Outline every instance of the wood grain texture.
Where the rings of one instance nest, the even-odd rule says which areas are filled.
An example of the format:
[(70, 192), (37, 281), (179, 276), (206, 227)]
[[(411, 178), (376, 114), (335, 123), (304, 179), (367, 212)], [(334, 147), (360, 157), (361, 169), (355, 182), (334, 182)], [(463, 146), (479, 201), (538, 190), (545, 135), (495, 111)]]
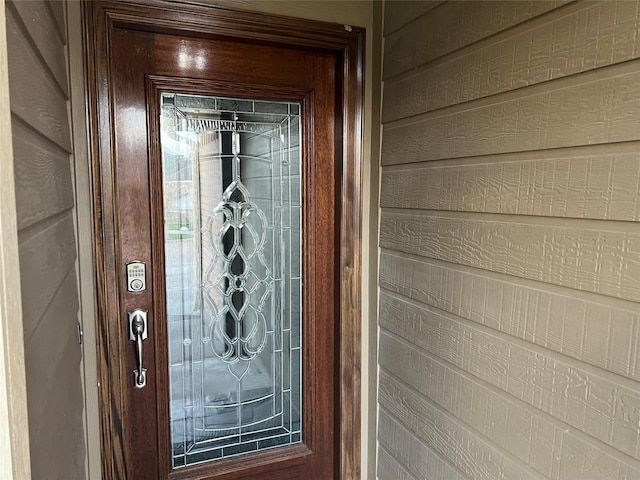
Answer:
[(640, 158), (638, 153), (589, 154), (585, 153), (562, 157), (560, 152), (552, 156), (539, 155), (539, 159), (512, 160), (508, 154), (498, 161), (486, 162), (479, 159), (452, 166), (444, 165), (418, 164), (411, 168), (394, 169), (383, 168), (379, 206), (393, 208), (443, 210), (608, 220), (640, 221)]
[(640, 231), (611, 231), (530, 223), (451, 215), (429, 212), (403, 213), (393, 210), (383, 210), (381, 215), (380, 234), (380, 246), (388, 249), (470, 266), (515, 276), (597, 293), (634, 301), (640, 298)]
[[(42, 59), (52, 74), (61, 90), (68, 96), (68, 84), (65, 55), (61, 55), (65, 48), (64, 39), (61, 35), (58, 24), (53, 15), (52, 9), (43, 1), (32, 1), (28, 2), (17, 0), (6, 2), (9, 7), (15, 9), (17, 15)], [(64, 2), (55, 2), (61, 6)]]
[[(244, 456), (240, 462), (237, 458), (224, 459), (172, 475), (177, 478), (255, 478), (262, 475), (271, 478), (327, 478), (338, 475), (332, 451), (338, 444), (333, 434), (334, 406), (337, 401), (335, 380), (336, 372), (333, 365), (335, 339), (333, 335), (327, 335), (324, 326), (335, 322), (334, 312), (337, 269), (327, 258), (338, 258), (333, 250), (337, 233), (333, 229), (335, 216), (333, 168), (334, 164), (332, 122), (335, 115), (333, 108), (334, 91), (333, 56), (298, 52), (290, 58), (281, 60), (280, 66), (305, 64), (306, 75), (296, 80), (300, 88), (271, 85), (240, 86), (224, 82), (204, 80), (177, 80), (173, 77), (150, 76), (146, 88), (151, 119), (160, 119), (160, 114), (157, 108), (160, 91), (189, 91), (195, 94), (214, 93), (222, 96), (243, 97), (272, 96), (283, 99), (300, 99), (303, 112), (303, 144), (310, 146), (304, 151), (305, 179), (304, 198), (308, 205), (303, 220), (306, 232), (305, 243), (309, 246), (302, 254), (305, 283), (310, 286), (303, 291), (305, 324), (303, 338), (303, 371), (307, 381), (302, 403), (307, 406), (304, 411), (304, 447), (290, 447)], [(152, 238), (163, 238), (164, 232), (162, 190), (162, 171), (151, 168), (151, 196), (154, 204), (152, 218), (153, 229)], [(154, 284), (164, 292), (163, 245), (157, 242), (156, 249)], [(150, 159), (160, 158), (159, 121), (149, 123), (149, 137), (158, 140), (150, 148)], [(154, 309), (157, 318), (165, 318), (165, 298), (157, 294)], [(165, 354), (160, 352), (156, 357), (156, 370), (165, 371), (168, 367), (168, 359), (160, 360)], [(232, 54), (247, 59), (252, 57), (239, 45)], [(166, 443), (166, 457), (170, 456), (169, 432), (159, 435)], [(303, 85), (313, 85), (314, 97), (309, 96)], [(155, 332), (161, 339), (164, 335), (158, 325)], [(158, 423), (169, 425), (169, 418)], [(312, 108), (315, 114), (312, 119), (309, 114)], [(152, 160), (151, 165), (160, 165)], [(295, 448), (297, 455), (291, 453)]]
[[(384, 56), (384, 80), (417, 67), (429, 61), (475, 42), (485, 37), (496, 33), (556, 8), (561, 2), (549, 0), (541, 1), (528, 0), (524, 1), (486, 1), (448, 2), (386, 37)], [(395, 9), (403, 9), (402, 1), (398, 3), (391, 1), (386, 3), (385, 18), (396, 16)]]
[[(7, 42), (9, 61), (9, 77), (11, 108), (13, 114), (18, 116), (27, 124), (68, 152), (71, 152), (70, 131), (66, 98), (57, 85), (55, 79), (41, 63), (39, 54), (35, 53), (21, 28), (12, 13), (12, 9), (7, 9)], [(64, 56), (64, 52), (60, 51), (60, 55)]]
[(452, 111), (437, 111), (413, 118), (410, 123), (399, 123), (385, 129), (383, 135), (382, 161), (384, 165), (512, 152), (629, 141), (640, 138), (636, 124), (640, 114), (640, 99), (635, 88), (640, 82), (640, 74), (634, 64), (625, 64), (614, 73), (599, 70), (585, 83), (570, 76), (566, 83), (555, 88), (545, 84), (509, 94), (505, 98), (467, 103)]
[(637, 58), (640, 54), (640, 38), (635, 34), (640, 27), (640, 12), (637, 1), (576, 3), (571, 8), (571, 14), (565, 9), (555, 12), (547, 19), (537, 21), (535, 27), (524, 29), (516, 34), (502, 34), (500, 41), (487, 40), (481, 47), (470, 49), (436, 64), (430, 64), (414, 73), (402, 76), (387, 83), (385, 92), (383, 110), (383, 123), (436, 109), (580, 73)]
[[(113, 191), (116, 237), (112, 269), (114, 278), (120, 277), (127, 263), (138, 259), (148, 265), (146, 272), (147, 289), (136, 296), (128, 294), (122, 281), (112, 285), (112, 295), (118, 297), (102, 315), (109, 318), (111, 335), (119, 335), (120, 343), (109, 354), (115, 361), (110, 368), (120, 370), (121, 383), (109, 393), (121, 402), (117, 414), (121, 424), (117, 431), (101, 433), (121, 436), (124, 448), (122, 453), (126, 466), (125, 478), (155, 479), (167, 477), (170, 460), (159, 447), (158, 432), (170, 425), (163, 416), (166, 410), (158, 407), (159, 397), (165, 398), (169, 396), (162, 387), (157, 388), (169, 374), (164, 364), (155, 361), (160, 355), (159, 350), (166, 348), (167, 340), (156, 334), (168, 324), (166, 317), (161, 317), (154, 307), (153, 299), (155, 291), (156, 267), (151, 251), (156, 239), (150, 232), (151, 216), (149, 144), (157, 139), (148, 139), (148, 121), (144, 79), (146, 73), (153, 73), (154, 33), (116, 28), (111, 24), (109, 34), (109, 51), (118, 52), (118, 58), (108, 57), (112, 68), (102, 74), (109, 78), (113, 97), (103, 99), (111, 107), (113, 136), (108, 141), (112, 142), (114, 155), (110, 166), (116, 172), (112, 180), (115, 187)], [(150, 324), (148, 335), (154, 340), (145, 342), (144, 352), (148, 374), (147, 383), (154, 388), (137, 389), (132, 386), (130, 372), (136, 369), (136, 356), (126, 335), (126, 314), (136, 308), (147, 310), (150, 319), (158, 320)], [(145, 458), (147, 462), (138, 462), (140, 456)], [(112, 455), (103, 451), (103, 458)]]
[[(110, 147), (111, 126), (109, 88), (104, 82), (105, 74), (113, 64), (105, 56), (108, 40), (116, 29), (106, 19), (105, 8), (110, 10), (111, 19), (117, 17), (126, 24), (141, 24), (143, 30), (190, 32), (186, 42), (190, 42), (200, 33), (210, 40), (212, 31), (223, 32), (225, 36), (242, 37), (244, 42), (296, 45), (295, 49), (311, 47), (333, 52), (345, 63), (338, 67), (343, 75), (343, 84), (338, 87), (342, 118), (338, 121), (339, 145), (330, 145), (340, 154), (338, 163), (342, 168), (340, 179), (340, 195), (318, 205), (324, 209), (339, 197), (340, 239), (334, 244), (340, 248), (340, 268), (345, 273), (339, 278), (324, 279), (327, 285), (339, 285), (340, 324), (335, 327), (340, 339), (338, 343), (341, 367), (337, 373), (337, 381), (340, 385), (339, 401), (333, 405), (340, 416), (332, 426), (339, 432), (341, 446), (334, 451), (340, 462), (336, 467), (340, 478), (359, 478), (360, 462), (360, 389), (359, 385), (360, 345), (360, 169), (362, 102), (362, 63), (364, 32), (357, 28), (346, 30), (341, 26), (303, 22), (296, 20), (257, 14), (246, 15), (228, 9), (215, 9), (200, 5), (177, 5), (173, 2), (151, 1), (141, 7), (140, 2), (94, 2), (84, 10), (89, 48), (88, 60), (89, 68), (92, 151), (95, 160), (96, 182), (97, 228), (104, 233), (105, 242), (97, 241), (97, 264), (106, 271), (104, 277), (98, 279), (101, 311), (107, 312), (105, 305), (118, 306), (118, 273), (113, 271), (113, 266), (118, 259), (114, 244), (116, 226), (112, 222), (114, 211), (114, 169)], [(104, 464), (104, 475), (114, 478), (124, 478), (126, 458), (122, 455), (121, 415), (122, 401), (119, 388), (113, 386), (120, 382), (119, 373), (105, 367), (118, 362), (112, 353), (120, 348), (114, 335), (109, 335), (110, 326), (103, 321), (97, 336), (102, 342), (98, 348), (102, 364), (103, 450), (110, 452)], [(297, 78), (314, 74), (314, 69), (297, 69), (276, 71), (288, 83), (295, 71)], [(155, 66), (159, 75), (175, 72), (177, 62), (158, 61)], [(259, 84), (262, 69), (247, 72), (247, 79)], [(215, 69), (216, 74), (227, 75), (235, 82), (238, 78), (224, 69)], [(203, 467), (193, 471), (197, 478), (205, 478), (208, 474)], [(328, 400), (332, 393), (318, 390), (314, 395)], [(331, 448), (329, 442), (316, 445), (318, 451)], [(157, 34), (159, 50), (166, 43)], [(296, 454), (306, 455), (305, 447), (299, 447)], [(330, 302), (320, 306), (325, 309), (333, 309)], [(172, 475), (177, 478), (188, 474), (184, 472)], [(133, 240), (128, 236), (122, 244)], [(279, 471), (278, 478), (287, 474)], [(336, 124), (331, 123), (332, 133)], [(324, 475), (320, 470), (315, 475)]]
[[(401, 344), (390, 342), (384, 356), (393, 370), (389, 373), (385, 370), (381, 371), (380, 386), (386, 385), (387, 392), (381, 394), (381, 405), (384, 397), (408, 400), (408, 404), (402, 403), (393, 410), (404, 426), (421, 437), (419, 429), (425, 427), (412, 425), (411, 415), (419, 416), (427, 407), (438, 412), (443, 398), (452, 411), (442, 411), (442, 414), (459, 422), (461, 433), (455, 437), (462, 441), (465, 435), (476, 436), (484, 443), (493, 447), (520, 466), (521, 472), (528, 472), (532, 478), (559, 480), (579, 479), (600, 480), (608, 479), (629, 480), (636, 478), (640, 472), (638, 462), (620, 454), (613, 454), (600, 448), (585, 435), (577, 434), (565, 425), (555, 425), (550, 421), (514, 404), (507, 398), (470, 380), (463, 379), (442, 363), (432, 361), (411, 349), (403, 352)], [(485, 469), (494, 470), (489, 478), (515, 478), (508, 475), (501, 477), (495, 466), (500, 463), (497, 456), (486, 466), (482, 457), (476, 457), (477, 464), (467, 469), (473, 471), (471, 478), (479, 478), (475, 472)], [(419, 360), (414, 369), (407, 369), (397, 365), (400, 360)], [(431, 387), (426, 387), (419, 375), (423, 375), (431, 380)], [(420, 390), (415, 390), (414, 383), (406, 383), (402, 380), (408, 377), (420, 386)], [(433, 397), (423, 396), (427, 388)], [(443, 448), (453, 448), (450, 444)], [(399, 373), (400, 377), (391, 374)]]
[(389, 430), (394, 434), (394, 426), (390, 424), (392, 418), (427, 445), (432, 446), (435, 452), (468, 477), (479, 480), (507, 479), (512, 480), (539, 480), (543, 478), (521, 462), (500, 450), (489, 441), (469, 428), (463, 423), (421, 395), (387, 375), (381, 375), (379, 385), (379, 429)]
[(385, 9), (384, 26), (384, 35), (387, 36), (396, 30), (404, 26), (408, 23), (415, 20), (422, 15), (444, 3), (442, 0), (425, 0), (421, 1), (407, 0), (395, 0), (391, 6), (388, 2)]
[[(446, 460), (466, 455), (456, 449), (464, 435), (476, 435), (537, 479), (640, 479), (640, 342), (640, 229), (640, 158), (637, 154), (640, 111), (638, 71), (640, 14), (638, 1), (610, 2), (509, 3), (505, 2), (446, 2), (385, 34), (380, 239), (380, 402), (379, 433), (387, 414), (397, 429), (406, 428), (429, 448), (450, 453)], [(445, 413), (466, 431), (451, 438), (428, 436), (435, 427), (431, 410)], [(496, 469), (487, 478), (518, 478), (496, 470), (497, 457), (477, 456), (470, 470), (455, 466), (474, 479), (485, 469)], [(384, 444), (379, 468), (403, 468), (416, 478), (409, 459)], [(402, 7), (386, 1), (385, 16), (402, 18)], [(404, 435), (395, 442), (411, 442)]]
[(464, 476), (423, 443), (420, 439), (405, 428), (402, 424), (383, 413), (385, 421), (379, 423), (378, 430), (379, 447), (378, 454), (378, 476), (381, 480), (395, 478), (393, 475), (386, 476), (382, 473), (388, 468), (393, 468), (392, 472), (398, 468), (392, 464), (402, 465), (408, 473), (417, 479), (438, 480), (468, 480), (468, 477)]
[(18, 215), (18, 228), (22, 229), (74, 207), (73, 183), (71, 177), (71, 161), (68, 154), (55, 145), (14, 119), (12, 126), (17, 209)]
[(540, 346), (635, 380), (640, 380), (640, 352), (636, 341), (640, 327), (640, 312), (636, 305), (631, 303), (620, 306), (603, 303), (597, 295), (577, 296), (570, 290), (561, 290), (542, 284), (529, 284), (498, 276), (488, 276), (481, 271), (466, 270), (424, 259), (419, 260), (382, 252), (380, 286), (385, 289)]
[(74, 267), (76, 259), (76, 248), (72, 212), (67, 212), (43, 230), (35, 230), (30, 237), (21, 238), (20, 247), (21, 285), (23, 292), (23, 315), (25, 338), (29, 338), (39, 322), (63, 281)]
[[(401, 338), (381, 333), (380, 365), (415, 388), (436, 403), (494, 441), (498, 445), (545, 475), (550, 475), (552, 460), (568, 463), (573, 454), (565, 452), (561, 436), (573, 436), (572, 444), (577, 444), (582, 451), (588, 452), (591, 463), (613, 463), (616, 471), (620, 463), (640, 473), (640, 462), (625, 461), (625, 456), (617, 455), (606, 444), (638, 459), (638, 411), (640, 397), (633, 382), (622, 383), (554, 356), (547, 356), (539, 351), (531, 351), (521, 343), (517, 344), (431, 308), (387, 296), (381, 296), (381, 326)], [(538, 458), (531, 464), (532, 443), (554, 444), (547, 458)], [(588, 437), (572, 430), (568, 424), (602, 442), (590, 442)], [(535, 408), (530, 408), (498, 392), (503, 391)], [(477, 377), (500, 390), (494, 390), (475, 382)], [(507, 431), (509, 426), (524, 426), (521, 430)], [(409, 361), (413, 368), (406, 369), (402, 360)], [(451, 365), (474, 376), (465, 376)], [(488, 402), (475, 402), (476, 398), (487, 398)], [(537, 434), (533, 437), (531, 425), (535, 425)], [(550, 415), (539, 415), (537, 409)]]
[(119, 333), (110, 331), (108, 322), (104, 320), (105, 304), (118, 299), (107, 286), (117, 282), (118, 277), (114, 271), (113, 234), (114, 201), (113, 197), (112, 170), (110, 162), (99, 162), (100, 156), (111, 157), (113, 153), (110, 142), (111, 126), (111, 112), (106, 101), (100, 104), (98, 89), (107, 87), (104, 74), (109, 68), (106, 56), (97, 54), (98, 49), (107, 49), (106, 36), (107, 20), (103, 10), (94, 11), (94, 3), (81, 2), (83, 38), (86, 47), (84, 60), (86, 69), (87, 83), (88, 158), (91, 162), (90, 171), (91, 175), (94, 235), (92, 239), (95, 258), (95, 272), (102, 271), (102, 275), (95, 275), (96, 283), (97, 318), (96, 327), (97, 375), (100, 429), (100, 456), (102, 477), (117, 480), (124, 480), (123, 438), (120, 433), (122, 421), (120, 415), (121, 397), (113, 394), (113, 385), (117, 385), (122, 375), (118, 368), (104, 368), (105, 365), (117, 365), (121, 341)]

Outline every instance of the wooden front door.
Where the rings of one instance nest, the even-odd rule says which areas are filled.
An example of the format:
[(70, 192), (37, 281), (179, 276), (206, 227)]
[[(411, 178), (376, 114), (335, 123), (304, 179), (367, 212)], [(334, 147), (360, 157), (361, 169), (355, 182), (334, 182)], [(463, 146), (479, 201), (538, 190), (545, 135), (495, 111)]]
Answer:
[[(355, 215), (345, 220), (345, 178), (357, 192), (353, 171), (345, 170), (344, 154), (355, 134), (344, 120), (345, 52), (316, 45), (291, 45), (263, 33), (240, 37), (229, 32), (215, 15), (230, 13), (194, 6), (179, 8), (169, 2), (92, 2), (84, 9), (90, 47), (88, 61), (92, 99), (90, 106), (95, 173), (97, 254), (101, 335), (99, 341), (105, 479), (311, 479), (352, 478), (357, 435), (343, 431), (359, 423), (350, 413), (358, 386), (357, 363), (350, 358), (354, 371), (345, 375), (344, 334), (352, 341), (357, 317), (346, 322), (345, 305), (353, 306), (353, 273), (353, 239), (346, 240)], [(345, 439), (353, 439), (354, 445), (344, 446)], [(254, 20), (241, 14), (233, 19)]]

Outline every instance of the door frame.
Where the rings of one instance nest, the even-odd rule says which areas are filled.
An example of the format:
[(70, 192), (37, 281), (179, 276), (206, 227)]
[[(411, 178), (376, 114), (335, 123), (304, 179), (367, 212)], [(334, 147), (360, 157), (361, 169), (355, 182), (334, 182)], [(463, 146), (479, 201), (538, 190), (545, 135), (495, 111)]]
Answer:
[[(341, 282), (339, 286), (338, 330), (336, 340), (338, 344), (336, 377), (338, 402), (335, 427), (339, 438), (336, 452), (338, 479), (360, 479), (361, 409), (361, 320), (362, 162), (364, 53), (365, 31), (361, 28), (283, 16), (243, 11), (189, 1), (143, 0), (82, 2), (87, 84), (87, 116), (92, 198), (94, 259), (97, 272), (109, 272), (117, 253), (114, 249), (115, 230), (112, 199), (111, 136), (109, 105), (111, 101), (107, 79), (110, 72), (106, 51), (110, 33), (115, 26), (162, 32), (196, 33), (202, 35), (263, 42), (302, 48), (315, 48), (335, 53), (338, 60), (341, 77), (337, 86), (341, 100), (336, 128), (341, 158), (338, 204), (338, 221)], [(116, 281), (96, 275), (97, 299), (96, 340), (99, 393), (101, 452), (103, 479), (125, 479), (121, 445), (119, 372), (108, 367), (114, 363), (109, 352), (110, 343), (119, 341), (122, 332), (114, 331), (107, 320), (107, 306), (117, 294), (110, 286)]]

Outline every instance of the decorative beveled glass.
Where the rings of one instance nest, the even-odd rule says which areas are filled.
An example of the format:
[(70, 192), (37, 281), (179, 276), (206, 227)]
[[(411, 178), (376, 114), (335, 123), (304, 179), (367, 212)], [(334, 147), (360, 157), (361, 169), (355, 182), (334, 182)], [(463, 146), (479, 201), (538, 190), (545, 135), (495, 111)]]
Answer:
[(302, 442), (302, 339), (301, 196), (300, 103), (166, 93), (161, 94), (161, 139), (163, 182), (165, 262), (169, 361), (172, 460), (174, 468)]

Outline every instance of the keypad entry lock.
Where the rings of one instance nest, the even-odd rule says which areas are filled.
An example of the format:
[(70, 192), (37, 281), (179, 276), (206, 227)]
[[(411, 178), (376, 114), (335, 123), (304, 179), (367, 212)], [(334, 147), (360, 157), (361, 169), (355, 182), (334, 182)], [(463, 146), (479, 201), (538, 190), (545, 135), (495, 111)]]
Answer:
[(129, 335), (129, 339), (135, 342), (136, 356), (136, 368), (133, 372), (134, 376), (134, 386), (137, 388), (142, 388), (146, 386), (147, 375), (146, 377), (147, 370), (143, 366), (143, 341), (148, 338), (147, 311), (139, 309), (135, 309), (135, 310), (128, 312)]
[(133, 261), (126, 264), (127, 286), (127, 291), (131, 293), (139, 293), (146, 290), (146, 263), (139, 261)]

